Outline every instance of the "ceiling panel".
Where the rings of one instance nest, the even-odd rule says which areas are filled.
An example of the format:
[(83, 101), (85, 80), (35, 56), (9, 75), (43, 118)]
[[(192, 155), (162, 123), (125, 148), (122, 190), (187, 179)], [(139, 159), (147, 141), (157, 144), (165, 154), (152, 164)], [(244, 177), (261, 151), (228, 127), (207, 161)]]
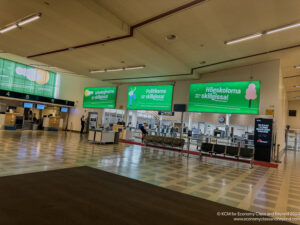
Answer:
[(11, 22), (17, 21), (25, 16), (35, 13), (42, 12), (41, 19), (26, 25), (21, 29), (16, 29), (0, 35), (0, 49), (24, 56), (26, 56), (54, 50), (62, 48), (66, 48), (121, 35), (127, 34), (128, 30), (128, 26), (108, 11), (94, 1), (90, 0), (80, 1), (81, 0), (48, 1), (49, 5), (44, 4), (43, 1), (23, 0), (5, 1), (1, 0), (0, 15), (0, 27), (4, 26)]

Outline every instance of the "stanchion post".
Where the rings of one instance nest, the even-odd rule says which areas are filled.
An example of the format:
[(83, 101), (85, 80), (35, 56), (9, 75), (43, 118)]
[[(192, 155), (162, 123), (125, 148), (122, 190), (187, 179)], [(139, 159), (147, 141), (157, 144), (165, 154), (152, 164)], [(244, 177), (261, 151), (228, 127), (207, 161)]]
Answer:
[(188, 137), (187, 150), (187, 154), (188, 152), (187, 157), (188, 158), (189, 158), (190, 148), (190, 143), (191, 139), (192, 138)]
[(279, 154), (280, 144), (278, 144), (277, 147), (276, 155), (276, 159), (275, 162), (277, 163), (281, 163), (281, 161), (279, 159)]

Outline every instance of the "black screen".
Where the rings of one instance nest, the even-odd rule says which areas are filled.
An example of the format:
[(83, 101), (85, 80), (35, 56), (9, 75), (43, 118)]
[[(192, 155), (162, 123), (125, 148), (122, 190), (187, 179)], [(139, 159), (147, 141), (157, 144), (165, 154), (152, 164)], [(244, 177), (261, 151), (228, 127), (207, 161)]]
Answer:
[(296, 117), (296, 110), (289, 110), (289, 116), (290, 116), (293, 117), (291, 116)]
[(177, 112), (185, 112), (186, 110), (186, 104), (174, 104), (174, 111)]

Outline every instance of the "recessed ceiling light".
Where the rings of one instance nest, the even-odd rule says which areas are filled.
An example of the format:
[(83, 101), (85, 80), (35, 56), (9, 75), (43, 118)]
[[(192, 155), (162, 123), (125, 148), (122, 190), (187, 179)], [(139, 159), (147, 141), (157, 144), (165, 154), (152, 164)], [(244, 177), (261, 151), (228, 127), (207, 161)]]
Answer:
[(121, 71), (125, 69), (123, 68), (110, 68), (105, 70), (107, 71), (105, 72), (112, 72)]
[(127, 67), (123, 69), (125, 70), (131, 70), (142, 69), (146, 67), (143, 65), (141, 66)]
[(26, 18), (14, 23), (15, 24), (10, 25), (0, 29), (0, 33), (2, 34), (18, 27), (20, 27), (24, 25), (34, 21), (40, 18), (41, 17), (41, 13), (37, 13), (39, 14), (36, 14), (32, 16)]
[(125, 71), (129, 70), (133, 70), (146, 68), (145, 67), (145, 65), (142, 65), (138, 66), (133, 66), (122, 68), (110, 68), (104, 69), (94, 70), (90, 70), (90, 73), (96, 73), (109, 72), (113, 72), (127, 70)]
[(33, 64), (29, 64), (30, 66), (44, 68), (48, 68), (48, 69), (50, 68), (53, 69), (58, 67), (46, 65)]
[(299, 88), (300, 88), (300, 85), (297, 85), (294, 87)]
[(100, 73), (105, 72), (105, 70), (91, 70), (90, 73)]
[(295, 24), (289, 25), (283, 27), (271, 30), (266, 32), (266, 34), (271, 34), (275, 33), (289, 29), (295, 28), (300, 26), (300, 23)]
[(40, 18), (41, 17), (41, 13), (38, 14), (30, 17), (29, 17), (25, 19), (20, 22), (17, 23), (18, 26), (22, 26), (29, 23), (34, 21)]
[(249, 40), (263, 36), (262, 35), (262, 33), (258, 33), (256, 34), (255, 34), (247, 36), (237, 39), (229, 41), (225, 41), (224, 43), (228, 45), (229, 45), (237, 43), (244, 41)]
[(300, 65), (294, 67), (297, 69), (300, 69)]
[(174, 34), (169, 34), (171, 35), (168, 35), (164, 38), (167, 40), (174, 40), (178, 37)]
[(7, 27), (1, 29), (0, 32), (2, 34), (18, 27), (16, 26), (18, 25), (14, 24), (12, 25), (11, 25)]

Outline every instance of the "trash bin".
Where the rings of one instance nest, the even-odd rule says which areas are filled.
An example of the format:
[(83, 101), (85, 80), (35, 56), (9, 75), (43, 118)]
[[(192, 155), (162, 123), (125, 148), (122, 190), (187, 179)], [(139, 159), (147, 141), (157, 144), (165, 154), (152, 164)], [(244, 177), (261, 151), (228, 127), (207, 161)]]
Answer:
[(114, 144), (118, 144), (119, 143), (119, 139), (120, 133), (119, 132), (115, 132)]

